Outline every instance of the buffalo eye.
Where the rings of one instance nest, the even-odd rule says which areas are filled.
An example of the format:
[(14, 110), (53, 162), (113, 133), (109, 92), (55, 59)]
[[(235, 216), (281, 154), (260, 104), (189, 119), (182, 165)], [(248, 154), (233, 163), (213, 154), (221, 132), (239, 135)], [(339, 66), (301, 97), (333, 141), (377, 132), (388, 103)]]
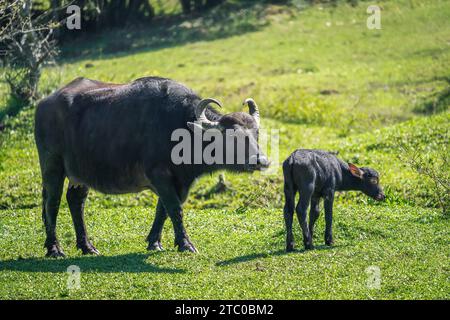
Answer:
[(371, 184), (376, 184), (374, 185), (378, 184), (378, 178), (376, 177), (370, 177), (370, 179), (369, 180)]

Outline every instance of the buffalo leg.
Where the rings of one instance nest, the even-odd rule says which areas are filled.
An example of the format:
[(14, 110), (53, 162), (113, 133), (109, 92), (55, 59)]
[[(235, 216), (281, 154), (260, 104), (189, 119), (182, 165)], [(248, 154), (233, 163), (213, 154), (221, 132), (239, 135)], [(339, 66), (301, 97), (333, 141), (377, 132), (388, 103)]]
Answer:
[(311, 200), (310, 210), (309, 223), (309, 229), (311, 241), (312, 244), (313, 242), (313, 237), (315, 224), (318, 218), (320, 213), (319, 200), (321, 198), (315, 197), (314, 196)]
[(284, 216), (286, 231), (286, 251), (289, 252), (294, 250), (294, 238), (292, 229), (294, 209), (295, 205), (295, 193), (293, 189), (289, 184), (285, 183), (284, 189), (285, 197)]
[(67, 189), (66, 197), (69, 207), (76, 234), (77, 244), (77, 248), (81, 249), (83, 254), (99, 254), (98, 250), (89, 241), (85, 225), (84, 216), (84, 211), (85, 201), (87, 197), (89, 190), (87, 186), (82, 185), (76, 186), (69, 184), (68, 191)]
[(307, 222), (307, 213), (311, 198), (312, 194), (312, 190), (313, 186), (308, 186), (307, 188), (303, 188), (300, 191), (300, 198), (297, 205), (296, 209), (297, 217), (299, 221), (302, 230), (303, 238), (304, 245), (305, 249), (313, 249), (312, 241)]
[(168, 216), (166, 211), (160, 198), (157, 204), (155, 218), (150, 232), (147, 238), (148, 244), (148, 250), (155, 250), (159, 251), (163, 250), (161, 242), (162, 232), (164, 224)]
[(43, 182), (43, 188), (42, 192), (43, 202), (42, 215), (46, 233), (46, 238), (44, 246), (47, 250), (46, 257), (64, 257), (65, 255), (61, 248), (56, 235), (56, 229), (57, 217), (59, 209), (63, 187), (64, 181), (64, 170), (61, 162), (55, 158), (50, 158), (44, 162), (45, 166), (41, 165)]
[(184, 251), (197, 252), (196, 248), (190, 241), (183, 224), (183, 215), (182, 202), (185, 200), (180, 198), (179, 193), (179, 187), (177, 191), (175, 184), (174, 179), (170, 172), (166, 169), (156, 168), (150, 172), (149, 176), (163, 204), (165, 209), (173, 224), (175, 236), (175, 245), (178, 246), (179, 251)]
[(332, 220), (333, 210), (334, 194), (330, 194), (325, 197), (324, 203), (325, 215), (326, 226), (325, 231), (325, 244), (330, 246), (334, 243), (333, 239), (332, 230)]

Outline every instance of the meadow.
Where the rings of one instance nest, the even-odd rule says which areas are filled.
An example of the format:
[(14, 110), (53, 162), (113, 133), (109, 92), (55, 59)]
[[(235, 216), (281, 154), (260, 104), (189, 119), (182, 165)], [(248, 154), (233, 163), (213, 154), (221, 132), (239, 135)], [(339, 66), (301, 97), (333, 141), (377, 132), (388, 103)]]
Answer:
[[(166, 223), (163, 236), (164, 252), (147, 252), (145, 239), (152, 224), (157, 198), (150, 192), (115, 197), (92, 191), (85, 206), (88, 231), (101, 256), (83, 256), (75, 247), (75, 235), (64, 195), (58, 219), (58, 235), (67, 258), (54, 260), (44, 258), (44, 230), (41, 218), (41, 180), (33, 133), (34, 104), (20, 110), (8, 99), (6, 88), (0, 85), (0, 200), (0, 298), (5, 299), (450, 299), (449, 214), (441, 208), (440, 201), (448, 201), (448, 194), (439, 195), (434, 181), (411, 166), (409, 161), (417, 155), (433, 170), (449, 181), (450, 77), (450, 1), (378, 1), (382, 9), (382, 30), (369, 30), (366, 25), (368, 3), (306, 6), (253, 4), (234, 10), (232, 6), (218, 7), (203, 17), (157, 22), (153, 28), (116, 30), (64, 45), (58, 65), (45, 69), (40, 86), (45, 95), (78, 76), (119, 83), (150, 75), (168, 77), (183, 82), (204, 97), (215, 97), (223, 103), (225, 112), (241, 110), (243, 100), (251, 96), (260, 105), (263, 128), (279, 130), (279, 162), (299, 147), (336, 151), (343, 160), (378, 169), (387, 197), (386, 202), (378, 203), (359, 193), (340, 193), (335, 202), (334, 225), (335, 246), (326, 248), (323, 240), (324, 224), (322, 211), (315, 236), (316, 250), (303, 251), (299, 224), (295, 222), (296, 252), (284, 253), (283, 188), (281, 168), (270, 174), (225, 174), (228, 186), (224, 192), (214, 192), (219, 173), (201, 178), (195, 185), (185, 205), (186, 228), (200, 254), (178, 253), (173, 246), (173, 231), (170, 223)], [(67, 268), (72, 264), (81, 268), (81, 289), (71, 290), (67, 287)], [(380, 288), (368, 286), (373, 265), (381, 271)]]

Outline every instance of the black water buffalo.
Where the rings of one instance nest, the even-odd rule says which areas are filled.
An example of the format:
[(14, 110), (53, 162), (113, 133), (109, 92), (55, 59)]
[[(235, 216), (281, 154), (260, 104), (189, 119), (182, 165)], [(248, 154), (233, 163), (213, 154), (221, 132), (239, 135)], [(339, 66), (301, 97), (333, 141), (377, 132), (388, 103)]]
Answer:
[(221, 169), (228, 169), (236, 171), (254, 171), (266, 168), (269, 164), (266, 156), (258, 152), (256, 161), (250, 162), (250, 156), (245, 157), (245, 163), (205, 164), (194, 164), (190, 163), (174, 164), (171, 158), (171, 150), (177, 142), (171, 140), (173, 130), (186, 128), (192, 130), (197, 126), (203, 130), (213, 128), (225, 136), (230, 128), (244, 135), (247, 140), (246, 148), (258, 149), (259, 110), (252, 99), (246, 99), (250, 113), (238, 112), (222, 115), (207, 104), (221, 104), (213, 99), (201, 99), (192, 90), (173, 80), (156, 77), (148, 77), (135, 80), (128, 84), (110, 84), (83, 78), (78, 78), (40, 102), (35, 113), (35, 139), (39, 155), (43, 184), (43, 218), (46, 230), (46, 240), (47, 256), (56, 257), (64, 255), (56, 236), (56, 222), (65, 177), (70, 180), (66, 196), (75, 228), (78, 248), (85, 254), (98, 254), (97, 250), (89, 240), (84, 221), (84, 205), (90, 188), (109, 194), (134, 193), (149, 188), (159, 196), (152, 228), (147, 238), (149, 250), (162, 250), (161, 234), (165, 220), (169, 216), (173, 224), (175, 236), (175, 243), (180, 251), (197, 251), (189, 239), (183, 224), (182, 205), (194, 180), (205, 173)]

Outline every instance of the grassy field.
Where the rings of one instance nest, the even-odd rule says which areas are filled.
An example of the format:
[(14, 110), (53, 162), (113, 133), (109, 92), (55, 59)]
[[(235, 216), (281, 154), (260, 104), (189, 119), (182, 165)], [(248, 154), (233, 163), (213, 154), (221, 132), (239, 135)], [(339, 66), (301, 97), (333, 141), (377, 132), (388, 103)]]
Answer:
[[(323, 246), (323, 212), (315, 235), (316, 251), (301, 251), (300, 227), (296, 223), (295, 234), (299, 251), (284, 254), (284, 236), (282, 181), (280, 170), (272, 174), (225, 174), (231, 189), (221, 194), (210, 193), (217, 181), (217, 174), (199, 179), (185, 206), (186, 227), (200, 254), (176, 253), (170, 222), (166, 224), (163, 238), (164, 252), (146, 253), (145, 239), (153, 220), (157, 197), (149, 192), (118, 197), (92, 192), (86, 206), (87, 226), (93, 242), (102, 253), (100, 257), (83, 256), (75, 248), (75, 237), (67, 205), (63, 199), (58, 222), (59, 238), (68, 258), (56, 260), (44, 259), (44, 232), (41, 219), (40, 174), (32, 131), (33, 105), (15, 115), (4, 88), (0, 86), (0, 120), (6, 127), (0, 134), (0, 298), (71, 299), (133, 299), (226, 299), (230, 298), (317, 299), (450, 299), (450, 226), (448, 215), (439, 208), (433, 181), (413, 170), (406, 161), (418, 152), (430, 165), (444, 175), (449, 173), (450, 100), (450, 1), (379, 1), (382, 11), (382, 30), (366, 29), (366, 3), (353, 7), (343, 4), (336, 7), (316, 6), (300, 9), (294, 6), (254, 5), (238, 9), (218, 8), (205, 17), (185, 20), (180, 23), (166, 22), (134, 32), (124, 29), (65, 45), (59, 66), (45, 69), (40, 88), (45, 94), (79, 76), (114, 82), (126, 82), (142, 76), (157, 75), (177, 79), (205, 96), (212, 96), (222, 101), (227, 111), (240, 110), (242, 100), (251, 96), (260, 104), (264, 128), (280, 130), (280, 161), (297, 148), (318, 148), (337, 151), (342, 159), (378, 169), (388, 200), (379, 204), (357, 193), (338, 194), (335, 206), (334, 232), (336, 245), (331, 248)], [(66, 268), (75, 264), (81, 268), (81, 289), (68, 290)], [(377, 289), (367, 287), (370, 266), (380, 267), (382, 285)]]

